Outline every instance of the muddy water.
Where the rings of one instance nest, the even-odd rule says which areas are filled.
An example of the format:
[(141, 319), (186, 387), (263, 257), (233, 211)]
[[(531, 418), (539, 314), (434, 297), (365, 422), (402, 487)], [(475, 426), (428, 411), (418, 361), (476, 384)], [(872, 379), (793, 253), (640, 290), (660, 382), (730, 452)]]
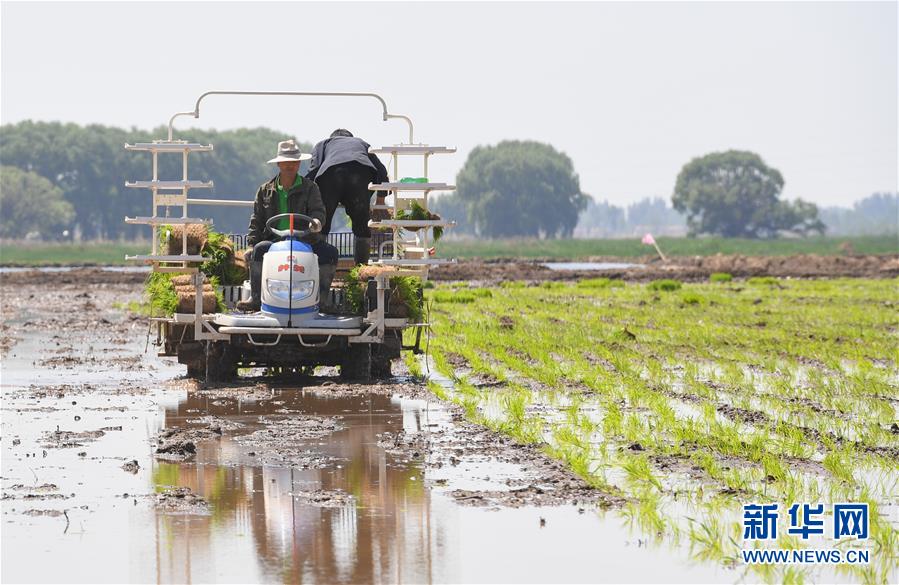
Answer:
[[(112, 299), (129, 300), (130, 288), (91, 291), (85, 315), (73, 318), (80, 326), (61, 332), (59, 313), (79, 291), (64, 288), (36, 309), (31, 296), (41, 291), (4, 289), (4, 323), (16, 340), (2, 361), (2, 581), (7, 582), (429, 582), (734, 581), (740, 573), (715, 566), (695, 566), (681, 553), (649, 546), (622, 526), (620, 515), (587, 504), (507, 505), (500, 496), (525, 487), (549, 494), (560, 481), (526, 453), (507, 457), (507, 448), (469, 428), (455, 414), (405, 379), (372, 386), (340, 386), (327, 370), (315, 378), (286, 381), (250, 379), (226, 388), (200, 388), (181, 378), (182, 368), (145, 351), (146, 324), (109, 309)], [(166, 459), (156, 453), (160, 435), (175, 431), (193, 436), (195, 451), (182, 458)], [(188, 498), (162, 496), (174, 488), (190, 488)]]

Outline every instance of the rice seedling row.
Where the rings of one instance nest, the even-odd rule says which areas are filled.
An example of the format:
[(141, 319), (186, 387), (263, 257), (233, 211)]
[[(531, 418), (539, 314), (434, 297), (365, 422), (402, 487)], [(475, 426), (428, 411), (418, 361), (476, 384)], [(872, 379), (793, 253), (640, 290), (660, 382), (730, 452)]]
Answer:
[[(784, 281), (767, 279), (664, 288), (595, 279), (573, 284), (549, 282), (534, 287), (512, 282), (496, 289), (444, 285), (433, 291), (431, 317), (436, 333), (428, 345), (432, 364), (456, 384), (442, 394), (463, 406), (469, 418), (527, 443), (537, 443), (595, 486), (627, 498), (621, 513), (635, 528), (661, 540), (689, 544), (698, 560), (734, 563), (739, 546), (741, 501), (867, 501), (874, 512), (899, 505), (899, 435), (896, 425), (899, 390), (896, 341), (895, 280)], [(884, 514), (871, 514), (871, 537), (877, 562), (845, 569), (864, 581), (881, 582), (897, 564), (897, 526)], [(805, 570), (752, 568), (766, 580), (802, 579)]]

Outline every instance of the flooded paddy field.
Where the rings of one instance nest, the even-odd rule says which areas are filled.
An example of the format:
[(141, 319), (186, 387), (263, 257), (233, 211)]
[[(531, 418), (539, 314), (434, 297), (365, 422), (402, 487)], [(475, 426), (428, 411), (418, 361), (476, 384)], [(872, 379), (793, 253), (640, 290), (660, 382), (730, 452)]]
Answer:
[(22, 279), (2, 281), (2, 470), (2, 581), (7, 582), (548, 582), (647, 581), (714, 582), (740, 580), (743, 568), (695, 560), (688, 549), (656, 544), (626, 519), (624, 498), (610, 490), (599, 489), (538, 448), (468, 420), (463, 407), (436, 397), (426, 385), (397, 366), (394, 378), (367, 385), (343, 385), (328, 368), (306, 378), (277, 379), (249, 372), (236, 384), (204, 387), (184, 378), (184, 367), (156, 356), (147, 321), (117, 308), (139, 299), (140, 286), (96, 277), (89, 284), (79, 283), (74, 273), (52, 284)]
[[(752, 566), (735, 580), (778, 582), (897, 582), (899, 578), (899, 375), (897, 347), (899, 320), (896, 279), (795, 280), (766, 277), (733, 280), (727, 275), (716, 283), (686, 284), (671, 280), (641, 283), (594, 277), (565, 282), (505, 282), (496, 288), (462, 282), (443, 284), (431, 291), (429, 368), (441, 374), (430, 382), (436, 394), (463, 407), (467, 419), (527, 444), (538, 445), (600, 491), (624, 499), (620, 514), (651, 542), (684, 551), (707, 564), (746, 570), (742, 550), (754, 549), (869, 551), (869, 564), (769, 564)], [(834, 526), (834, 503), (863, 503), (870, 512), (870, 531), (862, 538), (834, 538), (834, 530), (801, 536), (802, 520), (792, 521), (786, 512), (795, 504), (821, 509), (822, 526)], [(779, 537), (768, 542), (746, 539), (743, 504), (779, 505)]]

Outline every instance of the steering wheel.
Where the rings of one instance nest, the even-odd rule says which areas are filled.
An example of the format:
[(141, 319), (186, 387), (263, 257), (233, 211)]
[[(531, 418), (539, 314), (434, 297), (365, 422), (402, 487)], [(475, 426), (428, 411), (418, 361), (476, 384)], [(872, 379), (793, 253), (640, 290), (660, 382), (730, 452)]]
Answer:
[[(286, 213), (273, 216), (266, 222), (266, 228), (274, 234), (282, 238), (289, 237), (298, 239), (304, 237), (313, 233), (317, 233), (321, 231), (321, 224), (316, 222), (314, 218), (302, 214), (292, 213)], [(274, 223), (284, 218), (292, 218), (294, 221), (298, 219), (308, 223), (307, 229), (303, 230), (292, 229), (282, 230), (274, 228)]]

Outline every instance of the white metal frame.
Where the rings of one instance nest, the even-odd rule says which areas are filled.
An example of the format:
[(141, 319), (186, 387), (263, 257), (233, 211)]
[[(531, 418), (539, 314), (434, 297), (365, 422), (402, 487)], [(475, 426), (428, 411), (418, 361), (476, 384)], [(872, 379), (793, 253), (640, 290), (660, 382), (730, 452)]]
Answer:
[[(394, 219), (398, 212), (409, 207), (413, 201), (417, 201), (425, 210), (429, 211), (429, 196), (432, 191), (455, 191), (455, 185), (430, 181), (429, 172), (429, 157), (436, 154), (452, 154), (456, 152), (456, 148), (409, 143), (370, 149), (370, 153), (391, 155), (390, 165), (393, 179), (385, 183), (373, 183), (368, 186), (371, 190), (381, 192), (393, 191), (392, 203), (375, 207), (387, 210)], [(426, 282), (430, 266), (453, 263), (454, 260), (430, 258), (428, 230), (434, 227), (452, 227), (456, 225), (454, 221), (434, 220), (405, 220), (389, 219), (369, 222), (369, 227), (376, 229), (387, 228), (393, 231), (393, 252), (391, 258), (377, 260), (374, 264), (416, 269), (416, 274)], [(399, 160), (401, 156), (421, 156), (423, 175), (429, 182), (423, 183), (402, 183), (399, 171)], [(400, 236), (405, 231), (414, 232), (413, 239), (406, 240)]]
[[(350, 343), (382, 343), (386, 328), (403, 328), (410, 325), (407, 319), (389, 319), (385, 317), (385, 291), (389, 289), (389, 277), (414, 275), (426, 280), (429, 266), (455, 261), (429, 258), (427, 252), (427, 229), (436, 226), (452, 227), (456, 222), (395, 220), (369, 223), (374, 227), (387, 227), (394, 231), (393, 257), (376, 263), (397, 266), (397, 271), (377, 275), (377, 309), (367, 314), (368, 327), (360, 335), (358, 330), (271, 328), (249, 331), (245, 328), (225, 327), (216, 330), (202, 311), (203, 275), (194, 264), (207, 260), (201, 255), (187, 254), (187, 226), (193, 224), (212, 225), (211, 220), (188, 217), (188, 205), (253, 206), (253, 201), (222, 199), (200, 199), (187, 197), (191, 189), (213, 188), (213, 181), (193, 181), (188, 178), (188, 156), (190, 152), (211, 152), (214, 146), (173, 139), (175, 118), (186, 116), (199, 118), (201, 101), (210, 95), (264, 96), (371, 97), (381, 102), (383, 120), (399, 119), (405, 121), (408, 127), (409, 143), (369, 151), (378, 154), (390, 154), (394, 181), (370, 186), (374, 191), (394, 191), (393, 204), (373, 207), (392, 210), (394, 217), (400, 201), (420, 200), (426, 211), (429, 191), (454, 190), (455, 186), (442, 183), (412, 184), (399, 182), (399, 155), (422, 155), (424, 176), (428, 177), (428, 157), (434, 154), (455, 153), (455, 148), (414, 144), (414, 125), (408, 116), (389, 113), (384, 98), (373, 93), (335, 92), (207, 91), (198, 98), (193, 111), (176, 113), (169, 119), (167, 139), (124, 146), (126, 150), (151, 152), (152, 156), (152, 180), (126, 182), (125, 187), (148, 189), (152, 192), (153, 211), (150, 217), (125, 218), (125, 223), (151, 225), (153, 233), (151, 255), (126, 256), (126, 260), (150, 263), (155, 272), (175, 272), (192, 274), (195, 291), (194, 314), (176, 314), (170, 319), (153, 320), (185, 324), (194, 323), (194, 340), (229, 340), (231, 334), (246, 334), (253, 345), (271, 345), (267, 343), (258, 343), (252, 338), (252, 334), (274, 334), (278, 343), (283, 335), (297, 335), (301, 344), (307, 347), (316, 347), (322, 344), (305, 344), (302, 335), (328, 335), (327, 345), (333, 335), (347, 336)], [(182, 225), (182, 253), (178, 255), (162, 255), (158, 248), (158, 227), (167, 224)], [(161, 180), (158, 175), (158, 153), (182, 153), (182, 180)], [(424, 253), (421, 259), (402, 259), (399, 232), (404, 229), (414, 231)], [(169, 217), (169, 207), (181, 207), (181, 217)], [(158, 207), (165, 207), (165, 217), (158, 216)], [(403, 196), (398, 191), (423, 194)], [(427, 323), (416, 323), (417, 327), (428, 327)]]

